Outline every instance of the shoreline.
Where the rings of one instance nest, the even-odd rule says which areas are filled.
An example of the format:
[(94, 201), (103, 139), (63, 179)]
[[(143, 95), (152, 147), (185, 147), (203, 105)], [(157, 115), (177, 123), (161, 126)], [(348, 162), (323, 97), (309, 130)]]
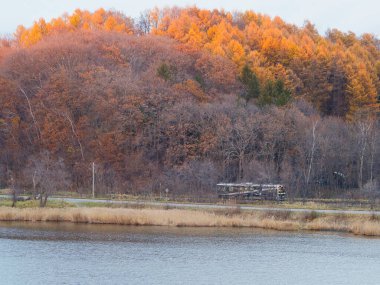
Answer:
[(282, 231), (329, 231), (347, 233), (356, 235), (380, 237), (380, 217), (368, 215), (327, 214), (311, 213), (297, 213), (286, 211), (245, 212), (238, 209), (208, 211), (202, 210), (174, 209), (155, 209), (145, 208), (141, 209), (121, 208), (102, 208), (98, 207), (88, 208), (26, 208), (20, 209), (8, 207), (0, 207), (0, 221), (18, 222), (63, 222), (93, 224), (103, 224), (143, 226), (200, 227), (239, 227), (268, 229)]
[[(350, 206), (348, 202), (331, 202), (325, 203), (313, 201), (308, 201), (304, 203), (299, 201), (287, 201), (279, 203), (274, 201), (260, 201), (256, 203), (240, 203), (230, 202), (222, 203), (218, 201), (214, 203), (210, 202), (199, 202), (180, 200), (167, 200), (145, 199), (139, 199), (137, 196), (132, 199), (108, 199), (103, 197), (99, 198), (77, 197), (65, 197), (53, 196), (49, 198), (47, 207), (52, 204), (60, 204), (59, 208), (72, 206), (81, 207), (143, 207), (156, 208), (169, 207), (174, 208), (208, 210), (224, 209), (238, 207), (242, 210), (255, 211), (283, 211), (306, 212), (315, 212), (323, 214), (339, 214), (380, 215), (380, 204), (375, 204), (375, 206), (358, 206), (363, 204), (359, 201), (354, 202), (359, 203), (357, 206)], [(9, 195), (0, 195), (0, 206), (11, 206), (11, 200)], [(31, 203), (31, 200), (17, 202), (16, 208), (21, 203), (21, 208), (26, 207), (38, 207), (38, 205), (27, 204), (23, 205), (22, 203)], [(350, 204), (355, 203), (351, 200)], [(28, 196), (19, 196), (24, 198)], [(331, 205), (335, 203), (335, 207)]]

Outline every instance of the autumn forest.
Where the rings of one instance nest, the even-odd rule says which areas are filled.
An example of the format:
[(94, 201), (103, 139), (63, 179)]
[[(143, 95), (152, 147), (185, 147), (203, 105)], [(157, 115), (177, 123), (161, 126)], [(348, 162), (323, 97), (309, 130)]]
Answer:
[(215, 185), (219, 182), (250, 181), (260, 183), (281, 183), (287, 186), (289, 197), (331, 198), (348, 197), (373, 197), (380, 195), (380, 40), (370, 34), (357, 35), (332, 29), (321, 35), (310, 21), (299, 27), (285, 22), (279, 17), (274, 18), (251, 11), (232, 13), (221, 10), (203, 10), (195, 7), (145, 10), (137, 20), (119, 12), (100, 9), (94, 12), (79, 10), (50, 21), (38, 20), (30, 27), (19, 26), (13, 37), (0, 40), (0, 188), (31, 189), (43, 193), (66, 190), (87, 193), (91, 191), (93, 162), (95, 166), (97, 193), (126, 193), (146, 196), (169, 188), (171, 195), (191, 197), (215, 196)]

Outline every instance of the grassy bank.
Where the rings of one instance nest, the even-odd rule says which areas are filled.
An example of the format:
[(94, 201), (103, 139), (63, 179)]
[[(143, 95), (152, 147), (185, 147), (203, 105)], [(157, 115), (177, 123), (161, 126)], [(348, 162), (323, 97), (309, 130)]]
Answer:
[(380, 204), (376, 204), (372, 205), (367, 201), (353, 200), (348, 200), (344, 201), (340, 200), (326, 200), (322, 201), (321, 200), (317, 201), (309, 201), (305, 202), (299, 201), (286, 201), (282, 202), (270, 201), (261, 201), (255, 204), (246, 204), (260, 207), (273, 207), (287, 209), (297, 209), (320, 210), (358, 210), (356, 211), (365, 210), (373, 210), (380, 211)]
[(187, 227), (249, 227), (269, 229), (289, 231), (308, 230), (319, 231), (335, 231), (370, 236), (380, 236), (380, 217), (368, 215), (367, 216), (331, 215), (312, 213), (295, 213), (287, 211), (281, 212), (277, 211), (257, 212), (241, 212), (238, 208), (234, 209), (211, 211), (166, 209), (127, 209), (121, 208), (117, 209), (109, 208), (30, 208), (18, 209), (7, 207), (0, 207), (0, 221), (19, 221), (42, 222), (65, 222), (99, 224), (137, 225), (142, 226), (164, 226)]
[[(142, 196), (122, 194), (105, 194), (101, 195), (97, 195), (96, 199), (115, 201), (124, 201), (135, 202), (141, 204), (148, 202), (173, 203), (186, 204), (220, 204), (233, 206), (240, 205), (268, 208), (298, 209), (317, 210), (369, 210), (380, 211), (380, 200), (371, 201), (367, 199), (308, 199), (304, 201), (301, 199), (288, 200), (281, 202), (267, 200), (245, 201), (236, 201), (232, 200), (226, 201), (222, 201), (216, 197), (203, 198), (197, 197), (168, 197), (168, 198), (152, 195), (146, 195)], [(67, 198), (92, 199), (92, 194), (82, 194), (75, 192), (61, 191), (54, 194), (52, 197), (59, 198)], [(90, 207), (104, 207), (110, 207), (110, 203), (83, 202), (81, 206)], [(0, 195), (10, 195), (11, 193), (9, 189), (0, 189)], [(0, 206), (5, 205), (0, 198)], [(24, 196), (30, 196), (30, 193), (24, 193)]]
[[(103, 199), (115, 201), (128, 201), (144, 203), (145, 202), (152, 202), (188, 204), (219, 204), (235, 206), (239, 204), (242, 205), (269, 208), (297, 209), (320, 210), (375, 210), (380, 211), (380, 201), (376, 201), (376, 203), (371, 203), (367, 200), (341, 199), (323, 199), (309, 200), (305, 202), (301, 201), (300, 199), (292, 201), (289, 200), (281, 202), (267, 200), (247, 201), (237, 201), (231, 200), (222, 202), (219, 198), (200, 199), (194, 199), (177, 197), (163, 198), (152, 196), (115, 195), (117, 196), (96, 197), (99, 199)], [(86, 197), (81, 197), (91, 199), (91, 196)], [(66, 197), (65, 195), (60, 197)]]
[[(48, 200), (47, 203), (47, 207), (52, 208), (58, 208), (75, 207), (75, 204), (71, 203), (61, 200)], [(15, 204), (15, 208), (35, 208), (39, 207), (41, 201), (37, 200), (28, 200), (26, 201), (19, 201)], [(12, 205), (12, 200), (8, 199), (0, 199), (0, 207), (11, 207)]]

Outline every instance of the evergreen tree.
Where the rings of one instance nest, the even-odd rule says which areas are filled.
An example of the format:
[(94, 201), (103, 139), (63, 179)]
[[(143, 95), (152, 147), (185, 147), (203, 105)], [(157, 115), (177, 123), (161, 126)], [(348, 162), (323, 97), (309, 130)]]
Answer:
[(276, 81), (269, 80), (265, 85), (261, 93), (259, 98), (258, 103), (260, 106), (269, 105), (283, 106), (287, 104), (290, 100), (291, 98), (291, 94), (290, 90), (286, 88), (283, 81), (281, 80), (274, 80)]
[(260, 94), (260, 85), (259, 81), (257, 77), (252, 71), (248, 65), (244, 65), (240, 78), (240, 80), (246, 87), (246, 89), (242, 95), (242, 96), (246, 101), (247, 102), (252, 99), (256, 99), (259, 98)]

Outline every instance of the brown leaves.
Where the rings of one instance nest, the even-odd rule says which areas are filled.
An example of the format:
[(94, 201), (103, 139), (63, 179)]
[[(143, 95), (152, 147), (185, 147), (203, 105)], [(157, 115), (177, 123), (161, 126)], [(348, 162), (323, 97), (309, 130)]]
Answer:
[(187, 93), (195, 97), (198, 101), (202, 102), (206, 102), (208, 100), (208, 96), (206, 94), (202, 89), (199, 83), (193, 80), (189, 79), (184, 82), (179, 84), (174, 85), (174, 89), (175, 87), (178, 91)]

